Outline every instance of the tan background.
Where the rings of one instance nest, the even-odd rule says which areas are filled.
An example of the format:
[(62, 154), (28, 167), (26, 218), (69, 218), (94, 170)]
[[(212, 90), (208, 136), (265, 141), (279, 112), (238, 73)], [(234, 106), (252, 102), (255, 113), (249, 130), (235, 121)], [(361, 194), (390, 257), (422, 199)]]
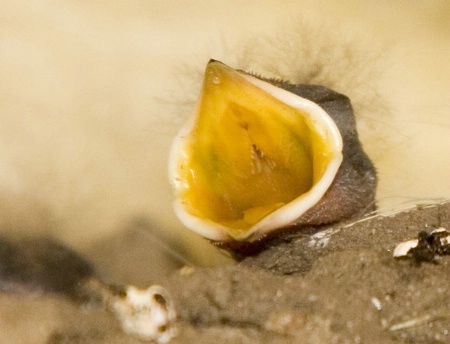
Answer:
[[(332, 38), (321, 37), (316, 44), (340, 45), (340, 38), (349, 37), (366, 52), (344, 68), (350, 76), (363, 75), (354, 83), (340, 66), (335, 77), (344, 80), (341, 91), (361, 97), (364, 110), (365, 84), (370, 94), (377, 80), (382, 101), (361, 114), (360, 122), (361, 134), (368, 152), (374, 159), (380, 174), (379, 200), (382, 208), (401, 207), (408, 201), (450, 196), (450, 4), (447, 0), (410, 1), (269, 1), (46, 1), (0, 0), (0, 223), (2, 230), (17, 233), (47, 233), (60, 239), (89, 255), (105, 266), (105, 271), (113, 271), (112, 263), (99, 253), (100, 247), (126, 232), (138, 220), (145, 223), (151, 246), (138, 249), (159, 251), (161, 241), (192, 262), (206, 264), (220, 260), (214, 249), (184, 229), (173, 215), (171, 208), (172, 195), (167, 178), (166, 166), (171, 139), (189, 112), (183, 102), (195, 96), (196, 87), (189, 88), (189, 69), (193, 70), (193, 79), (211, 56), (233, 65), (238, 55), (247, 48), (246, 40), (270, 36), (281, 27), (285, 31), (274, 40), (284, 40), (293, 61), (296, 50), (306, 46), (296, 37), (297, 22), (308, 22), (318, 29), (309, 38), (302, 35), (307, 47), (313, 46), (321, 27), (326, 27)], [(309, 57), (331, 66), (339, 65), (343, 56), (338, 47), (334, 58), (333, 51)], [(283, 66), (270, 44), (259, 43), (261, 56)], [(114, 246), (118, 253), (134, 249), (124, 244)], [(364, 72), (373, 65), (375, 73)], [(285, 51), (280, 53), (280, 59), (287, 58)], [(156, 263), (156, 270), (165, 266), (161, 263)]]

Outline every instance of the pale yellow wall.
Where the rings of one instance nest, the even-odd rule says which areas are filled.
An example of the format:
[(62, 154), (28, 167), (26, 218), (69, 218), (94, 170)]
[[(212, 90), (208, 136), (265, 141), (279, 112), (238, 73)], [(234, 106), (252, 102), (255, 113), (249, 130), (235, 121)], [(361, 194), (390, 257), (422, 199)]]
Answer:
[[(182, 228), (171, 211), (172, 194), (166, 176), (167, 156), (172, 137), (187, 115), (188, 106), (176, 111), (170, 102), (192, 99), (196, 89), (187, 90), (186, 70), (200, 71), (211, 56), (233, 65), (244, 48), (246, 40), (264, 37), (281, 28), (283, 40), (295, 45), (297, 37), (288, 33), (297, 21), (305, 21), (318, 29), (323, 25), (335, 33), (334, 42), (347, 36), (362, 46), (371, 58), (360, 57), (355, 69), (375, 63), (372, 56), (381, 56), (370, 77), (380, 83), (381, 104), (387, 103), (391, 112), (369, 110), (360, 121), (361, 135), (380, 172), (379, 198), (383, 207), (400, 206), (406, 198), (450, 197), (450, 12), (449, 1), (361, 1), (356, 0), (338, 1), (198, 1), (47, 1), (1, 0), (0, 7), (0, 222), (4, 230), (47, 232), (81, 249), (121, 229), (124, 223), (138, 215), (150, 219), (155, 228), (184, 243), (196, 241), (195, 250), (205, 257), (214, 249)], [(274, 48), (261, 49), (260, 55), (275, 55)], [(365, 82), (361, 82), (356, 95), (364, 94)], [(369, 94), (374, 80), (366, 80)], [(331, 58), (329, 64), (339, 64)]]

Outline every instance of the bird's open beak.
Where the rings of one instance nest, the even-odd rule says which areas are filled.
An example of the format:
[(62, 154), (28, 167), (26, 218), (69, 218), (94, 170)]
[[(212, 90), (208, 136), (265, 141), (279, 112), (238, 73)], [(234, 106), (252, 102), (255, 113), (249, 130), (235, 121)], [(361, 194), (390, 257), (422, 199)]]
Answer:
[(274, 230), (291, 225), (322, 198), (332, 183), (341, 164), (343, 145), (341, 135), (333, 119), (317, 104), (244, 72), (232, 69), (220, 62), (211, 60), (206, 68), (202, 90), (195, 114), (177, 136), (173, 144), (170, 159), (170, 177), (175, 189), (175, 211), (180, 220), (190, 229), (209, 239), (217, 241), (251, 241)]

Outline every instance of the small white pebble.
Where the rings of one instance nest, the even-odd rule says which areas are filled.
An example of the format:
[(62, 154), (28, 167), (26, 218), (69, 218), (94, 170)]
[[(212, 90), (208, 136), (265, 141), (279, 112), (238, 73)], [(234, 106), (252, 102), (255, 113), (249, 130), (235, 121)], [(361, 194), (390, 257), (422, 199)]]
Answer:
[(445, 232), (449, 231), (445, 228), (442, 227), (435, 229), (431, 232), (432, 234), (435, 233)]
[(382, 305), (379, 299), (375, 297), (372, 297), (371, 300), (372, 303), (377, 310), (381, 310), (382, 309)]
[(450, 243), (450, 232), (445, 228), (441, 227), (432, 231), (431, 234), (438, 233), (442, 233), (444, 232), (448, 234), (446, 237), (444, 237), (440, 238), (441, 244), (442, 245), (449, 245)]
[(401, 257), (406, 256), (410, 249), (411, 249), (417, 246), (418, 244), (418, 240), (416, 239), (412, 239), (414, 240), (409, 240), (401, 243), (396, 246), (394, 250), (393, 255), (395, 257)]
[(167, 343), (176, 335), (177, 331), (175, 325), (176, 315), (171, 298), (167, 291), (162, 287), (156, 285), (145, 289), (141, 289), (131, 286), (127, 287), (125, 296), (116, 296), (111, 299), (110, 305), (125, 332), (135, 336), (143, 340), (154, 341), (160, 344)]

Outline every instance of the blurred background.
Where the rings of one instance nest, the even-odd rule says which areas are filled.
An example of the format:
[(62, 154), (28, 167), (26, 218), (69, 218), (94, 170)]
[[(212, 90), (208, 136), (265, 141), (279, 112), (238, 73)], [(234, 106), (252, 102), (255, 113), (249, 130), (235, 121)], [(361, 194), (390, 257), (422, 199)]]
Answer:
[(204, 66), (211, 57), (233, 66), (295, 81), (322, 83), (350, 96), (355, 103), (362, 142), (378, 168), (380, 180), (378, 196), (380, 209), (402, 208), (406, 204), (450, 196), (450, 2), (445, 0), (362, 1), (358, 0), (238, 1), (123, 0), (57, 1), (0, 0), (0, 230), (6, 235), (44, 234), (58, 239), (81, 252), (94, 262), (102, 275), (113, 282), (145, 285), (156, 282), (159, 277), (185, 264), (206, 265), (229, 262), (228, 258), (202, 239), (182, 227), (171, 210), (172, 194), (167, 175), (168, 154), (172, 138), (192, 110)]

